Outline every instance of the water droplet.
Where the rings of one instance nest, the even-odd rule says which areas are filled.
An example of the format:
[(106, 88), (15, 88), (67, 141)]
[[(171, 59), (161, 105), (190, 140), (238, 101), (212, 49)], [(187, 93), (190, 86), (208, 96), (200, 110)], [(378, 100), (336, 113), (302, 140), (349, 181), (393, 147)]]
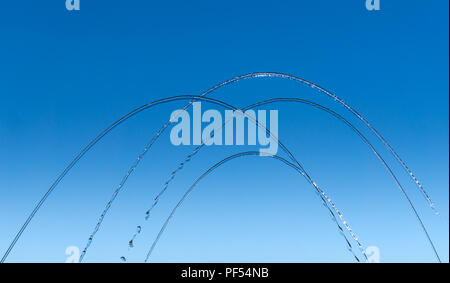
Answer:
[(122, 256), (121, 258), (120, 258), (122, 262), (126, 262), (126, 258)]

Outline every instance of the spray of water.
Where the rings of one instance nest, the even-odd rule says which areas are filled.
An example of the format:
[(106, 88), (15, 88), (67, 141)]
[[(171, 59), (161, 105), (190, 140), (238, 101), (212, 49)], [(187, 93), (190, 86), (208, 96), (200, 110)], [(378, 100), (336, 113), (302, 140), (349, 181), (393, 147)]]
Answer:
[[(419, 181), (401, 158), (377, 130), (360, 114), (341, 99), (335, 95), (321, 87), (304, 79), (287, 74), (271, 72), (258, 72), (235, 77), (231, 79), (216, 85), (204, 92), (199, 96), (204, 96), (220, 88), (239, 81), (252, 78), (272, 77), (293, 80), (307, 85), (332, 98), (346, 108), (365, 124), (382, 142), (406, 171), (422, 193), (428, 202), (431, 208), (438, 214), (433, 202)], [(80, 159), (102, 138), (114, 128), (129, 118), (142, 111), (150, 107), (167, 100), (166, 99), (156, 101), (151, 105), (145, 105), (136, 109), (119, 119), (103, 131), (88, 144), (66, 167), (60, 174), (36, 205), (13, 239), (3, 256), (0, 262), (4, 262), (25, 230), (40, 208), (44, 204), (48, 197), (65, 176)], [(160, 130), (159, 130), (148, 144), (142, 154), (143, 155), (164, 130), (168, 127), (171, 121), (167, 121)], [(139, 160), (128, 175), (127, 172), (127, 178), (138, 164)], [(188, 108), (193, 102), (186, 105), (184, 109)]]
[(136, 238), (138, 234), (140, 234), (142, 229), (141, 226), (137, 226), (136, 231), (133, 235), (131, 239), (128, 244), (129, 248), (133, 248), (134, 246), (134, 241)]
[[(281, 78), (296, 81), (306, 85), (323, 93), (342, 105), (364, 123), (378, 138), (394, 156), (417, 186), (429, 204), (430, 208), (434, 211), (436, 215), (440, 215), (434, 203), (419, 181), (405, 163), (396, 152), (378, 131), (359, 113), (344, 101), (334, 94), (319, 86), (311, 82), (301, 78), (287, 74), (272, 72), (257, 72), (235, 77), (231, 79), (216, 85), (201, 94), (202, 97), (220, 88), (242, 80), (253, 78), (261, 78), (265, 77), (272, 78)], [(412, 208), (424, 232), (434, 251), (439, 262), (440, 260), (439, 256), (424, 225), (411, 201), (395, 175), (386, 163), (370, 144), (368, 144), (383, 164), (391, 175)], [(184, 162), (180, 164), (176, 170), (172, 172), (170, 177), (165, 184), (161, 192), (156, 196), (152, 205), (146, 212), (146, 219), (148, 219), (153, 209), (159, 202), (159, 198), (165, 191), (170, 183), (174, 178), (176, 173), (183, 168), (184, 164), (190, 160), (200, 149), (204, 145), (202, 144), (194, 150), (193, 154), (189, 155)], [(184, 109), (185, 109), (192, 104), (187, 104)], [(167, 122), (163, 128), (167, 127)], [(363, 138), (366, 142), (367, 138)]]

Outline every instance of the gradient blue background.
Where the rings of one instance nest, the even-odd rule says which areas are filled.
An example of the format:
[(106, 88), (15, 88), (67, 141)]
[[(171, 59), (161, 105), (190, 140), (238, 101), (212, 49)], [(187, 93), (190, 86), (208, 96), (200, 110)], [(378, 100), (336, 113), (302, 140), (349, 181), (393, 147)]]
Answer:
[[(32, 208), (69, 161), (97, 134), (116, 119), (136, 107), (159, 98), (185, 94), (196, 94), (233, 76), (256, 71), (276, 71), (300, 76), (333, 91), (357, 109), (385, 136), (421, 180), (443, 215), (435, 217), (412, 182), (379, 143), (375, 144), (393, 167), (417, 206), (444, 261), (449, 259), (448, 193), (449, 147), (448, 77), (449, 73), (448, 1), (381, 1), (382, 11), (366, 11), (364, 0), (340, 1), (81, 1), (81, 11), (67, 11), (63, 0), (53, 1), (4, 1), (0, 11), (0, 253), (4, 252)], [(178, 211), (155, 250), (153, 261), (267, 261), (320, 262), (353, 261), (333, 223), (306, 181), (274, 160), (251, 157), (230, 162), (202, 182)], [(279, 109), (279, 137), (298, 158), (318, 184), (330, 194), (365, 246), (379, 246), (383, 262), (434, 262), (433, 253), (407, 203), (381, 164), (358, 138), (340, 122), (319, 111), (303, 105), (276, 104), (263, 109)], [(110, 195), (145, 144), (173, 111), (186, 103), (176, 102), (142, 113), (115, 130), (89, 153), (57, 188), (23, 235), (7, 261), (37, 261), (65, 262), (67, 245), (83, 247)], [(136, 241), (136, 247), (129, 251), (127, 244), (137, 225), (142, 224), (144, 212), (169, 175), (193, 148), (171, 146), (167, 131), (147, 155), (113, 205), (86, 258), (86, 262), (97, 261), (116, 262), (124, 255), (130, 261), (142, 261), (162, 222), (185, 189), (208, 167), (228, 155), (256, 147), (214, 147), (205, 149), (178, 175)], [(239, 83), (218, 91), (214, 96), (239, 107), (273, 97), (299, 97), (325, 104), (361, 126), (355, 119), (325, 96), (295, 82), (276, 79), (258, 79)]]

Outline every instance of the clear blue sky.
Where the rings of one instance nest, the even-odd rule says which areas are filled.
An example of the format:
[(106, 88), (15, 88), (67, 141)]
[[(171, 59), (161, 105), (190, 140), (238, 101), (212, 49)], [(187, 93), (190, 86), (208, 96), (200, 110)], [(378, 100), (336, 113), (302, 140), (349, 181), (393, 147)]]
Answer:
[[(284, 72), (305, 78), (336, 93), (364, 115), (390, 142), (421, 181), (442, 212), (442, 217), (435, 217), (412, 182), (379, 143), (375, 144), (393, 167), (421, 214), (443, 260), (449, 261), (448, 189), (449, 185), (449, 74), (448, 1), (381, 1), (381, 11), (366, 11), (365, 0), (337, 1), (81, 1), (81, 11), (66, 11), (64, 1), (28, 1), (5, 1), (0, 11), (0, 253), (4, 252), (32, 208), (66, 165), (91, 139), (117, 118), (138, 106), (163, 97), (198, 93), (236, 75), (260, 71)], [(181, 207), (155, 249), (153, 261), (353, 261), (343, 241), (312, 189), (300, 176), (273, 160), (251, 157), (230, 162), (204, 180)], [(381, 164), (358, 138), (340, 122), (319, 111), (303, 105), (275, 104), (263, 109), (279, 109), (279, 137), (297, 157), (315, 180), (331, 195), (365, 246), (379, 246), (382, 261), (435, 261), (432, 251), (410, 208)], [(144, 112), (116, 129), (87, 155), (57, 188), (26, 231), (9, 257), (9, 261), (65, 261), (66, 246), (83, 247), (110, 195), (145, 144), (173, 111), (185, 103), (175, 102)], [(152, 148), (113, 205), (93, 243), (85, 261), (117, 262), (122, 255), (133, 261), (142, 261), (162, 222), (185, 189), (207, 168), (226, 156), (252, 147), (214, 147), (205, 149), (177, 176), (150, 220), (144, 223), (144, 212), (169, 175), (193, 148), (171, 146), (167, 132)], [(363, 129), (354, 118), (330, 100), (311, 89), (291, 81), (276, 79), (256, 79), (239, 83), (220, 90), (214, 96), (236, 106), (242, 106), (273, 97), (298, 97), (312, 100), (333, 108)], [(128, 250), (127, 243), (140, 223), (144, 226), (134, 249)]]

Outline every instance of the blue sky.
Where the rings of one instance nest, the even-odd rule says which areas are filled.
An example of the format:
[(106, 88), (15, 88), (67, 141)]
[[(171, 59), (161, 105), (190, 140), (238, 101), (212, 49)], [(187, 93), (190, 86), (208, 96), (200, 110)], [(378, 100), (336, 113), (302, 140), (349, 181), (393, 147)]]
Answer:
[[(134, 1), (81, 1), (81, 11), (66, 11), (63, 0), (53, 1), (10, 1), (3, 4), (0, 13), (0, 153), (0, 254), (4, 251), (35, 204), (70, 160), (97, 134), (115, 120), (132, 109), (156, 99), (177, 95), (198, 94), (215, 84), (241, 74), (264, 71), (282, 72), (302, 77), (332, 91), (362, 113), (387, 139), (422, 182), (442, 213), (441, 217), (434, 216), (412, 182), (378, 141), (374, 143), (398, 175), (417, 207), (443, 260), (448, 261), (449, 240), (448, 213), (449, 128), (448, 1), (381, 1), (381, 11), (367, 11), (363, 0), (341, 1), (174, 1), (170, 2)], [(235, 261), (352, 262), (351, 255), (319, 200), (305, 180), (275, 160), (250, 157), (231, 161), (201, 182), (179, 210), (155, 249), (153, 261)], [(320, 186), (327, 190), (365, 246), (379, 246), (382, 261), (435, 261), (432, 251), (411, 210), (385, 169), (362, 142), (341, 123), (322, 112), (303, 105), (278, 103), (261, 109), (279, 109), (279, 138), (296, 156)], [(9, 261), (65, 261), (67, 246), (83, 247), (109, 197), (145, 144), (175, 109), (183, 106), (185, 102), (174, 102), (142, 113), (116, 129), (85, 156), (57, 188), (30, 225), (9, 257)], [(86, 261), (117, 262), (122, 255), (133, 261), (142, 261), (161, 224), (181, 195), (203, 171), (224, 157), (253, 147), (212, 147), (201, 151), (175, 179), (150, 220), (143, 221), (143, 214), (170, 174), (193, 148), (172, 146), (167, 132), (157, 142), (131, 177), (107, 216), (86, 257)], [(330, 99), (298, 83), (277, 79), (256, 79), (242, 82), (219, 90), (212, 96), (239, 107), (273, 97), (297, 97), (312, 100), (332, 108), (353, 122), (375, 141), (356, 119)], [(134, 249), (128, 250), (127, 243), (140, 223), (144, 226)]]

